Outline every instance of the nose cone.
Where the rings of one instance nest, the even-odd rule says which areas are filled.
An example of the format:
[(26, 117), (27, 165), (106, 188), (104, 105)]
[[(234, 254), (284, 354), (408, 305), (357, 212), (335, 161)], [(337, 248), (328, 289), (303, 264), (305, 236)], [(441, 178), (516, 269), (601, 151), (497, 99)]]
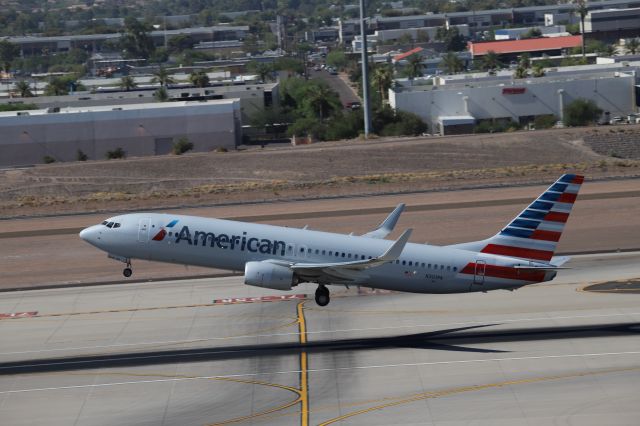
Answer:
[(99, 233), (98, 226), (92, 226), (82, 230), (79, 234), (79, 237), (83, 240), (95, 246), (99, 238)]

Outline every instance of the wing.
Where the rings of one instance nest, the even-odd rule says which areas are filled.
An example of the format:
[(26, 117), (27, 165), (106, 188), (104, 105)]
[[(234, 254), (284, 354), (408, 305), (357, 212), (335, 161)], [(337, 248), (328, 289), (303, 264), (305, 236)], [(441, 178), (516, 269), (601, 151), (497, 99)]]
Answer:
[(322, 280), (328, 282), (346, 282), (365, 281), (368, 277), (365, 270), (379, 266), (389, 262), (393, 262), (399, 257), (408, 241), (413, 229), (407, 229), (382, 255), (369, 259), (346, 262), (306, 263), (293, 263), (288, 266), (301, 277), (313, 280)]
[(362, 235), (362, 236), (372, 238), (376, 238), (383, 239), (392, 232), (399, 218), (405, 207), (405, 203), (402, 203), (397, 206), (379, 226), (374, 230)]

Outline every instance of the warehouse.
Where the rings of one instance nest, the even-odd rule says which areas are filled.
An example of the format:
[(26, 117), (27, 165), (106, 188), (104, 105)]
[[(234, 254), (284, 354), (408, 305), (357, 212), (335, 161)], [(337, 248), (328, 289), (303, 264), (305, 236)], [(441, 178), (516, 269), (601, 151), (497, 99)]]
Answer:
[(486, 120), (497, 121), (510, 121), (523, 125), (532, 122), (538, 115), (553, 115), (559, 120), (563, 119), (564, 108), (573, 101), (580, 98), (593, 100), (601, 109), (612, 116), (629, 114), (636, 111), (636, 72), (632, 68), (627, 71), (594, 71), (577, 75), (561, 73), (545, 77), (506, 80), (501, 78), (478, 80), (453, 80), (441, 85), (436, 77), (434, 85), (430, 81), (415, 81), (397, 80), (395, 86), (389, 92), (389, 102), (393, 108), (414, 113), (421, 117), (429, 126), (431, 133), (444, 135), (463, 132), (468, 133), (473, 125)]
[(141, 156), (165, 154), (171, 152), (174, 143), (181, 138), (187, 138), (194, 146), (194, 151), (208, 151), (218, 148), (235, 148), (241, 141), (241, 124), (240, 103), (238, 99), (226, 99), (197, 102), (180, 102), (125, 105), (41, 110), (0, 113), (0, 132), (3, 136), (0, 140), (0, 166), (15, 166), (42, 163), (45, 157), (58, 161), (76, 161), (79, 150), (90, 159), (105, 159), (107, 152), (121, 148), (129, 156)]

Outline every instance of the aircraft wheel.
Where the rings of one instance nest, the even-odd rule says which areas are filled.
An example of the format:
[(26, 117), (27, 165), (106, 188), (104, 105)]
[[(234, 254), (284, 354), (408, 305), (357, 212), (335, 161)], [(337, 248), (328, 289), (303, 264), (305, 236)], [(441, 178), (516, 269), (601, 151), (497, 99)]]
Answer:
[(124, 269), (123, 272), (124, 277), (128, 278), (129, 277), (132, 275), (132, 269), (127, 267), (127, 268)]
[(320, 306), (325, 306), (329, 304), (330, 300), (330, 294), (328, 289), (324, 286), (319, 286), (315, 294), (315, 299), (316, 303)]

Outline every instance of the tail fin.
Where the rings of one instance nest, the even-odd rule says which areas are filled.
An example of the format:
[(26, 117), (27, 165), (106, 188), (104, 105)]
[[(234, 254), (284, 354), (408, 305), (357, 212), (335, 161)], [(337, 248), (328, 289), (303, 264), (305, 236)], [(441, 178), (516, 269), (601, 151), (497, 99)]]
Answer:
[(495, 236), (486, 240), (470, 243), (458, 244), (453, 247), (491, 254), (501, 255), (539, 261), (550, 261), (553, 256), (565, 225), (567, 221), (581, 185), (585, 179), (582, 175), (566, 174), (561, 177)]

